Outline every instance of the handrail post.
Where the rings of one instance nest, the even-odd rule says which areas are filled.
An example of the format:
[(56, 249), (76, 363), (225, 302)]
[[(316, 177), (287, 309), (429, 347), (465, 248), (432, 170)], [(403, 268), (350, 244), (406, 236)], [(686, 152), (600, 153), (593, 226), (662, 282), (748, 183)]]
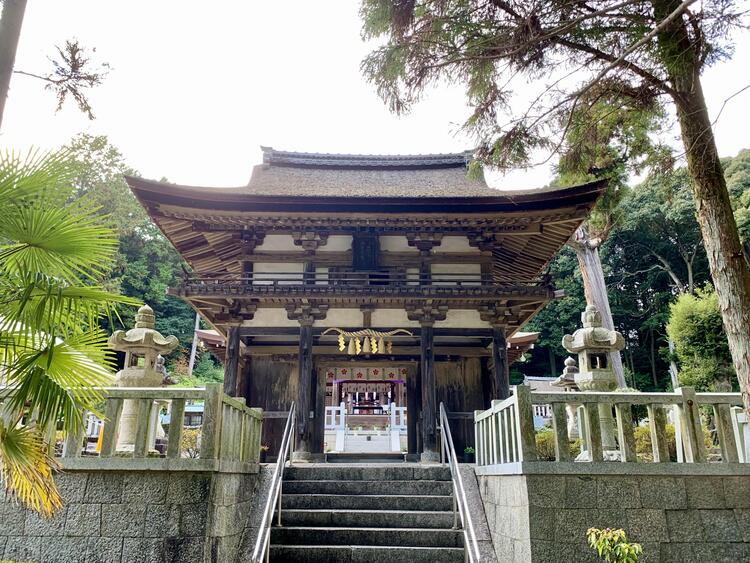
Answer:
[(211, 383), (206, 384), (204, 406), (204, 415), (201, 439), (201, 452), (200, 457), (206, 459), (217, 459), (221, 456), (220, 443), (223, 404), (222, 399), (223, 389), (221, 383)]
[(683, 443), (684, 447), (685, 461), (689, 463), (698, 463), (706, 461), (706, 453), (703, 441), (703, 435), (695, 389), (689, 386), (684, 386), (679, 389), (682, 396), (682, 403), (679, 409), (679, 422), (683, 431)]
[(529, 387), (521, 385), (513, 387), (513, 391), (515, 399), (515, 413), (517, 424), (517, 433), (519, 449), (519, 461), (535, 461), (537, 457), (533, 417), (531, 394)]

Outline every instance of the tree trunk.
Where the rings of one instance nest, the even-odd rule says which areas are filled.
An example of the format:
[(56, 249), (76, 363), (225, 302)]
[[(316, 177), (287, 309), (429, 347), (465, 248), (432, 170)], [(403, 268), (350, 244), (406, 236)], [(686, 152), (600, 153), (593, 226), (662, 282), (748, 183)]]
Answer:
[(669, 367), (669, 371), (673, 390), (677, 390), (680, 386), (678, 378), (679, 370), (674, 358), (675, 345), (673, 340), (670, 337), (668, 340), (668, 347), (670, 356)]
[[(601, 314), (603, 327), (614, 331), (614, 326), (602, 267), (597, 247), (589, 238), (587, 229), (584, 223), (576, 232), (570, 244), (575, 250), (583, 280), (586, 303), (595, 305)], [(622, 388), (627, 387), (620, 352), (611, 352), (610, 359), (615, 375), (618, 387)]]
[[(700, 77), (701, 63), (683, 18), (678, 18), (658, 34), (660, 52), (674, 92), (673, 96), (686, 154), (689, 173), (692, 179), (697, 218), (699, 223), (712, 277), (717, 294), (730, 351), (741, 389), (746, 414), (750, 417), (750, 270), (744, 256), (704, 97)], [(679, 5), (679, 0), (660, 0), (653, 2), (656, 18), (661, 19)]]
[(699, 80), (696, 76), (695, 92), (682, 104), (678, 104), (677, 111), (687, 155), (688, 169), (693, 179), (693, 189), (699, 223), (712, 277), (719, 301), (724, 326), (733, 362), (740, 384), (746, 413), (750, 417), (750, 271), (745, 260), (727, 190)]
[(550, 369), (550, 377), (556, 377), (560, 374), (557, 373), (555, 352), (551, 346), (547, 348), (548, 350), (548, 354)]
[(2, 14), (0, 18), (0, 126), (1, 126), (12, 73), (26, 5), (26, 0), (4, 0)]
[(657, 369), (656, 365), (655, 342), (655, 333), (652, 327), (650, 330), (650, 336), (651, 340), (650, 345), (650, 360), (652, 375), (652, 380), (655, 387), (658, 387)]

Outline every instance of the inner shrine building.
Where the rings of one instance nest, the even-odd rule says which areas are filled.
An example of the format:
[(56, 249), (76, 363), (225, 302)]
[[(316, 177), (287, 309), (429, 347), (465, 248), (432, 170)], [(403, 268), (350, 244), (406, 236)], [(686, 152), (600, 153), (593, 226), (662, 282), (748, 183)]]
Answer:
[[(470, 179), (466, 169), (472, 153), (386, 156), (296, 153), (263, 148), (263, 163), (255, 167), (248, 185), (234, 189), (183, 186), (129, 177), (127, 182), (147, 213), (193, 270), (170, 294), (183, 298), (217, 331), (216, 344), (224, 348), (225, 391), (271, 414), (287, 411), (294, 400), (297, 407), (296, 458), (312, 458), (334, 448), (326, 434), (326, 411), (343, 411), (350, 429), (387, 428), (398, 408), (406, 422), (403, 449), (425, 461), (436, 460), (439, 454), (438, 406), (442, 401), (451, 413), (468, 413), (488, 407), (491, 400), (507, 397), (509, 364), (533, 343), (534, 336), (520, 331), (541, 307), (558, 295), (544, 269), (581, 223), (606, 185), (601, 181), (563, 189), (546, 189), (510, 192), (489, 188), (483, 179)], [(456, 446), (473, 445), (473, 426), (467, 416), (450, 418)], [(283, 417), (264, 422), (264, 443), (275, 449), (283, 431)]]

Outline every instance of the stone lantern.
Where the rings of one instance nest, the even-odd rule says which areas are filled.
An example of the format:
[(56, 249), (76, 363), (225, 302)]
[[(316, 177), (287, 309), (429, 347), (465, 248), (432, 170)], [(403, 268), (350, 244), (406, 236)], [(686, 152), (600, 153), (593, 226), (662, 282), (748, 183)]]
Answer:
[[(157, 369), (157, 356), (170, 353), (178, 344), (178, 339), (174, 336), (163, 337), (155, 328), (155, 319), (153, 310), (147, 305), (143, 305), (135, 314), (135, 327), (127, 331), (118, 330), (109, 337), (108, 344), (111, 349), (125, 353), (124, 368), (116, 373), (115, 384), (120, 387), (161, 387), (163, 383), (163, 373)], [(132, 451), (134, 446), (138, 408), (138, 400), (124, 400), (118, 439), (118, 450)]]
[[(577, 330), (571, 335), (565, 335), (562, 340), (562, 345), (567, 351), (578, 354), (578, 373), (574, 375), (574, 381), (581, 391), (601, 392), (614, 391), (617, 387), (616, 377), (610, 361), (610, 353), (617, 352), (624, 348), (624, 338), (619, 332), (602, 327), (601, 314), (594, 305), (588, 305), (581, 316), (583, 328)], [(613, 457), (610, 453), (616, 451), (615, 434), (615, 425), (611, 405), (607, 403), (601, 403), (598, 407), (601, 427), (602, 447), (608, 457)]]

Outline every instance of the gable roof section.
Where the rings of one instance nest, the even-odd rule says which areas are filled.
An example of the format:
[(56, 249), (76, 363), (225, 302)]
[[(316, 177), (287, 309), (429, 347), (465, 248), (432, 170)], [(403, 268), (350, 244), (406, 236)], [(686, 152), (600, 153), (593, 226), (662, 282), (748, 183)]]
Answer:
[(483, 180), (474, 182), (466, 178), (467, 153), (440, 155), (326, 155), (277, 151), (266, 149), (264, 155), (265, 164), (256, 167), (250, 185), (233, 188), (219, 188), (184, 186), (131, 177), (125, 177), (133, 192), (155, 223), (196, 272), (240, 272), (246, 239), (254, 233), (291, 233), (312, 230), (347, 233), (363, 228), (375, 228), (386, 234), (432, 231), (462, 234), (481, 240), (496, 239), (500, 244), (493, 250), (493, 277), (500, 283), (512, 283), (535, 278), (578, 227), (606, 187), (606, 180), (571, 187), (513, 191), (497, 190), (487, 187)]
[(408, 155), (363, 155), (308, 153), (279, 151), (263, 146), (263, 163), (254, 167), (246, 192), (256, 195), (323, 196), (341, 196), (362, 198), (377, 197), (415, 197), (428, 198), (451, 197), (492, 197), (498, 195), (498, 191), (487, 186), (483, 178), (471, 179), (467, 177), (467, 166), (472, 157), (472, 151), (446, 154)]

